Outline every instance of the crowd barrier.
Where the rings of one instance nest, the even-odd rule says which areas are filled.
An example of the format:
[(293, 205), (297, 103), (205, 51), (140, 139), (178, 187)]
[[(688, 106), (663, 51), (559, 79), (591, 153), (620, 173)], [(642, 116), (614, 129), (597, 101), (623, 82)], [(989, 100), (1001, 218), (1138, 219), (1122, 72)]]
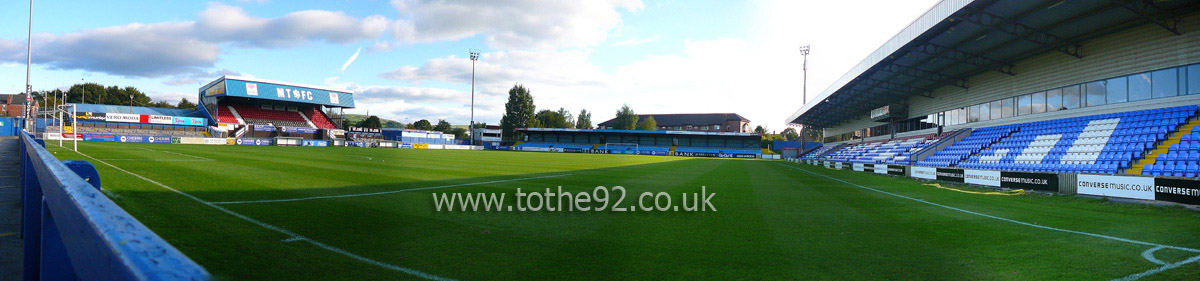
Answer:
[(94, 166), (84, 161), (60, 161), (44, 148), (45, 143), (21, 132), (20, 156), (22, 225), (21, 234), (24, 241), (23, 280), (210, 280), (211, 276), (207, 271), (162, 239), (100, 192), (101, 180)]
[(915, 166), (882, 164), (869, 164), (816, 160), (793, 160), (789, 161), (821, 166), (832, 169), (848, 169), (854, 171), (910, 177), (918, 179), (931, 180), (1015, 189), (1039, 190), (1059, 193), (1118, 198), (1160, 201), (1194, 205), (1200, 205), (1200, 181), (1196, 178), (1156, 176), (1071, 173), (1057, 173), (1027, 172)]

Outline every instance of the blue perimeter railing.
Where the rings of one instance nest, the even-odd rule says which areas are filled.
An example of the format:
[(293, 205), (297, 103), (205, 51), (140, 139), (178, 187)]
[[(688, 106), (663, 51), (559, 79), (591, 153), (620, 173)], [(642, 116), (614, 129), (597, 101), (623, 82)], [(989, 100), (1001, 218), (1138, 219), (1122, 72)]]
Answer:
[(99, 174), (92, 164), (85, 161), (60, 161), (45, 149), (45, 142), (21, 132), (20, 156), (22, 199), (22, 236), (24, 240), (24, 280), (211, 280), (211, 275), (207, 271), (162, 239), (100, 192)]

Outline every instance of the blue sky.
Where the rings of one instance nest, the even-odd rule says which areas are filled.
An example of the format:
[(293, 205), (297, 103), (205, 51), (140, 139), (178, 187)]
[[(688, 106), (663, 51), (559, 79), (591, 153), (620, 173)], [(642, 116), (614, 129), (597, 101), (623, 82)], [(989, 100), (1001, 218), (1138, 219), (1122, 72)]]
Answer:
[[(65, 87), (81, 81), (136, 87), (161, 100), (195, 99), (197, 88), (225, 73), (345, 89), (355, 92), (359, 108), (352, 111), (405, 121), (446, 119), (458, 125), (469, 120), (470, 68), (468, 48), (480, 49), (483, 54), (476, 66), (476, 121), (496, 124), (502, 114), (507, 89), (519, 82), (532, 90), (538, 109), (592, 110), (594, 124), (609, 119), (622, 103), (641, 113), (735, 112), (773, 130), (784, 129), (784, 118), (800, 107), (800, 57), (795, 50), (798, 45), (813, 44), (813, 54), (809, 59), (809, 97), (814, 96), (931, 6), (936, 1), (642, 1), (636, 0), (576, 1), (507, 0), (503, 1), (288, 1), (42, 1), (34, 3), (33, 86), (38, 90)], [(27, 1), (0, 2), (0, 93), (16, 93), (24, 89)]]

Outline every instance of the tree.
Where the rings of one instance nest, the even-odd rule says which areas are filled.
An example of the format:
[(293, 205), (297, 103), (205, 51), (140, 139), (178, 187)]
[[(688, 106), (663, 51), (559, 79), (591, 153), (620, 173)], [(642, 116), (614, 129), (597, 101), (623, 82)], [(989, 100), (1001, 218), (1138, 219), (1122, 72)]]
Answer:
[(574, 128), (575, 126), (575, 122), (574, 118), (569, 111), (565, 110), (564, 108), (560, 107), (561, 108), (557, 111), (558, 115), (562, 116), (564, 118), (564, 122), (562, 123), (566, 126), (561, 128)]
[(613, 124), (613, 129), (624, 130), (635, 130), (639, 116), (625, 104), (617, 112)]
[(648, 116), (646, 119), (637, 124), (637, 130), (653, 131), (658, 129), (657, 123), (653, 116)]
[(575, 123), (575, 129), (592, 129), (591, 118), (591, 113), (585, 109), (581, 109), (579, 114)]
[(544, 126), (538, 119), (534, 118), (532, 119), (530, 119), (530, 120), (525, 127), (526, 128), (544, 128)]
[(794, 128), (789, 127), (781, 132), (781, 135), (788, 141), (795, 141), (799, 139), (799, 135)]
[(195, 110), (198, 108), (196, 104), (191, 102), (186, 98), (182, 98), (181, 100), (175, 107), (180, 109), (184, 109)]
[(509, 98), (505, 105), (505, 113), (501, 120), (502, 135), (511, 140), (519, 140), (523, 138), (515, 131), (518, 128), (528, 127), (528, 124), (533, 117), (536, 109), (533, 98), (528, 89), (519, 84), (515, 84), (509, 91)]
[(486, 128), (487, 124), (486, 123), (478, 122), (474, 124), (474, 128)]
[(440, 119), (436, 125), (432, 128), (435, 131), (443, 132), (445, 133), (449, 133), (451, 126), (452, 125), (445, 120), (444, 119)]
[(760, 125), (755, 128), (754, 132), (758, 134), (763, 135), (767, 134), (767, 129)]
[(421, 119), (413, 124), (414, 129), (421, 130), (432, 130), (433, 128), (432, 124), (428, 120), (424, 119)]
[[(548, 110), (542, 110), (535, 114), (532, 120), (536, 120), (540, 126), (534, 128), (570, 128), (574, 126), (569, 122), (570, 118), (561, 114), (563, 110), (557, 112)], [(530, 127), (535, 127), (531, 125)]]
[(372, 115), (361, 121), (356, 124), (356, 127), (369, 128), (381, 128), (381, 122), (379, 117)]
[(448, 133), (453, 134), (457, 140), (458, 139), (462, 140), (465, 139), (469, 139), (466, 128), (458, 127), (454, 127), (456, 128), (451, 128)]

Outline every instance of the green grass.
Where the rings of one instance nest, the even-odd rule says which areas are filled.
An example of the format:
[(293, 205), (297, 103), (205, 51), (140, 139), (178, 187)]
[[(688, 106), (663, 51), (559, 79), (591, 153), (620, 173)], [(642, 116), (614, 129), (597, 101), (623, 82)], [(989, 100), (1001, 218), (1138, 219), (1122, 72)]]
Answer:
[[(1200, 213), (1182, 208), (1117, 203), (1071, 196), (1028, 195), (1010, 196), (971, 194), (936, 188), (914, 180), (771, 161), (643, 156), (473, 151), (280, 147), (164, 145), (79, 142), (80, 151), (98, 159), (200, 160), (186, 154), (216, 161), (157, 161), (106, 160), (111, 164), (210, 202), (277, 199), (351, 194), (563, 174), (568, 176), (367, 196), (273, 203), (219, 205), (242, 215), (376, 261), (453, 279), (755, 279), (890, 280), (1110, 280), (1160, 267), (1141, 257), (1147, 246), (1025, 226), (944, 208), (855, 187), (810, 172), (947, 206), (1040, 225), (1195, 249), (1200, 247)], [(98, 162), (104, 187), (113, 200), (219, 278), (295, 280), (393, 280), (419, 277), (356, 260), (303, 241), (286, 242), (290, 237), (220, 211)], [(678, 193), (699, 191), (702, 186), (714, 193), (714, 212), (436, 212), (431, 192), (506, 192), (511, 205), (513, 191), (561, 187), (572, 192), (619, 185), (628, 189), (627, 206), (643, 191)], [(1192, 263), (1151, 275), (1139, 280), (1191, 280), (1200, 275), (1200, 264)], [(1155, 252), (1156, 258), (1173, 263), (1198, 254), (1166, 249)], [(66, 149), (52, 148), (61, 159), (87, 159)]]

